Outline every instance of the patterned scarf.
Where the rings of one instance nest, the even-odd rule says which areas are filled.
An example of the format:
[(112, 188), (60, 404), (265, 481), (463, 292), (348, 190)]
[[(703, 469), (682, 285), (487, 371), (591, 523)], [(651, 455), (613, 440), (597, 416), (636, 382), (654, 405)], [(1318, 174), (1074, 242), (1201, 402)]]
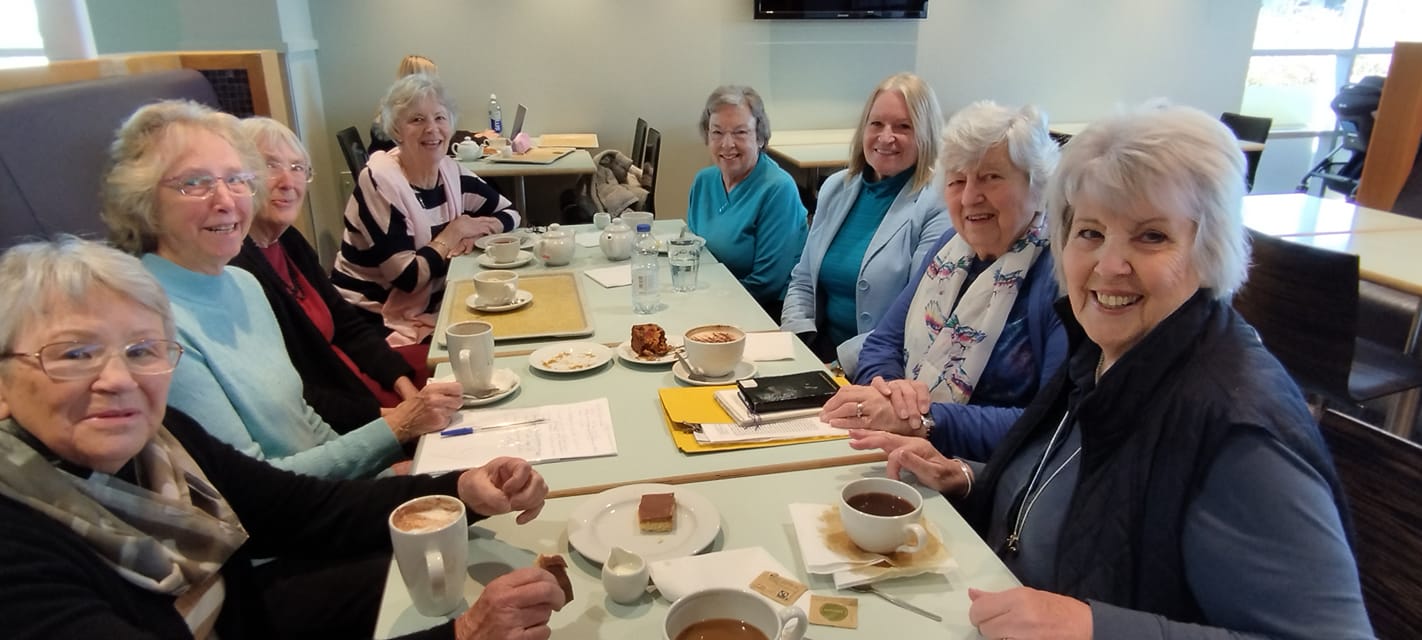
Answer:
[(1006, 322), (1026, 276), (1037, 257), (1048, 244), (1045, 216), (1037, 212), (1023, 237), (1019, 238), (958, 297), (976, 254), (961, 234), (955, 236), (934, 256), (917, 288), (906, 315), (904, 341), (908, 377), (926, 383), (934, 402), (968, 403)]
[(210, 585), (225, 561), (247, 540), (247, 534), (224, 498), (215, 490), (192, 458), (166, 429), (160, 428), (144, 449), (135, 457), (138, 485), (98, 471), (83, 479), (59, 469), (20, 437), (21, 427), (11, 419), (0, 420), (0, 493), (37, 511), (72, 529), (124, 578), (145, 590), (177, 596), (195, 587)]

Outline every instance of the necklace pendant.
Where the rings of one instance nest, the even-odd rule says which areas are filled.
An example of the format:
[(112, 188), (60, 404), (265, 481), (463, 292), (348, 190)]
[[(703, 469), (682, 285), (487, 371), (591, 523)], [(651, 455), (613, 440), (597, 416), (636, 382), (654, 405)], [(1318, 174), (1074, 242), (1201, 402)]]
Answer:
[(1005, 541), (1006, 549), (1007, 551), (1015, 556), (1019, 551), (1018, 547), (1019, 537), (1015, 533), (1008, 536)]

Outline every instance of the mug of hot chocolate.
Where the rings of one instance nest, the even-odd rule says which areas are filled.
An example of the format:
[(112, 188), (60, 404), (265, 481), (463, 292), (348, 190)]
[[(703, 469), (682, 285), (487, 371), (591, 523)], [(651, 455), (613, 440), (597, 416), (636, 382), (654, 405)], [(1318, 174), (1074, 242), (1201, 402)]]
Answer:
[(393, 554), (412, 601), (420, 614), (427, 616), (443, 616), (454, 611), (462, 605), (468, 552), (468, 528), (464, 504), (459, 499), (444, 495), (432, 495), (409, 500), (393, 510), (388, 520)]
[(874, 553), (911, 553), (920, 550), (928, 541), (927, 532), (921, 524), (922, 497), (911, 485), (888, 478), (865, 478), (848, 483), (842, 488), (839, 509), (842, 523), (849, 538), (861, 549)]
[(745, 346), (745, 333), (740, 329), (730, 325), (719, 324), (700, 326), (687, 330), (684, 335), (684, 349), (687, 360), (702, 376), (719, 377), (730, 375), (742, 360)]

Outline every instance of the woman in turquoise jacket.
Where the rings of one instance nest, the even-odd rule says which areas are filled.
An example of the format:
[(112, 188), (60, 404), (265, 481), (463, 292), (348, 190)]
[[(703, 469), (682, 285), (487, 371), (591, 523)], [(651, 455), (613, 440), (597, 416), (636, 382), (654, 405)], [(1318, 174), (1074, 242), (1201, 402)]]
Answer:
[(851, 145), (849, 167), (831, 176), (823, 185), (805, 247), (791, 275), (781, 319), (781, 330), (797, 333), (825, 363), (836, 360), (852, 376), (861, 343), (908, 282), (911, 273), (951, 224), (939, 189), (931, 186), (943, 119), (935, 93), (919, 76), (902, 72), (883, 80), (868, 98)]

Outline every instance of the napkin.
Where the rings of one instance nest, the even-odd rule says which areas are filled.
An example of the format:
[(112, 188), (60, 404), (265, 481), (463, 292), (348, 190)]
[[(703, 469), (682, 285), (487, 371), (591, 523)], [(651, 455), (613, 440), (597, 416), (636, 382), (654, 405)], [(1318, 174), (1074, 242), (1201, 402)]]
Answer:
[(610, 267), (586, 270), (584, 274), (602, 286), (608, 288), (627, 286), (631, 285), (631, 265), (619, 265)]
[(591, 232), (575, 233), (575, 243), (579, 246), (589, 248), (595, 248), (599, 246), (601, 231), (595, 231)]
[(784, 332), (773, 332), (747, 333), (745, 343), (743, 359), (751, 361), (764, 361), (785, 360), (794, 358), (792, 339), (796, 339), (792, 334)]
[[(652, 562), (649, 566), (652, 580), (662, 594), (671, 603), (692, 592), (703, 589), (721, 587), (750, 591), (749, 586), (762, 572), (769, 571), (798, 580), (793, 573), (786, 569), (762, 547), (750, 547)], [(810, 594), (808, 589), (794, 604), (808, 613)], [(757, 595), (779, 606), (779, 602)]]
[(526, 153), (534, 147), (531, 137), (525, 132), (520, 132), (512, 139), (511, 144), (514, 154), (522, 154)]
[(913, 553), (876, 554), (864, 551), (855, 546), (844, 531), (836, 506), (796, 503), (789, 506), (799, 548), (807, 572), (813, 574), (832, 574), (837, 588), (841, 589), (901, 577), (905, 577), (928, 573), (945, 573), (958, 566), (942, 543), (942, 534), (933, 523), (925, 519), (921, 521), (931, 539), (923, 549)]

